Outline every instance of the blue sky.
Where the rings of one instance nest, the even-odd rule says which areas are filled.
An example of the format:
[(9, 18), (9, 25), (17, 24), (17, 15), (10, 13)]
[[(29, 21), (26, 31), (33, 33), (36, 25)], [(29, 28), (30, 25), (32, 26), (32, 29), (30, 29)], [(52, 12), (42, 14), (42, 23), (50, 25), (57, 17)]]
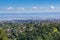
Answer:
[[(24, 19), (35, 18), (39, 18), (37, 19), (42, 18), (60, 18), (60, 0), (0, 0), (0, 20), (5, 20), (18, 19)], [(42, 12), (42, 13), (41, 14), (41, 12)], [(18, 13), (18, 14), (17, 15), (17, 13)]]
[(0, 13), (6, 13), (4, 12), (10, 13), (14, 13), (27, 12), (60, 12), (60, 0), (0, 0)]

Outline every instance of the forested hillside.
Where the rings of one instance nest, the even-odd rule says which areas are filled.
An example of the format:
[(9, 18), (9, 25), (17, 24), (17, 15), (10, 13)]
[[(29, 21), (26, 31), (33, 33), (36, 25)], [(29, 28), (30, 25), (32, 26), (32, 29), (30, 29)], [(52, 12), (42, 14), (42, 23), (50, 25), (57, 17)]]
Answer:
[(31, 23), (13, 23), (15, 22), (11, 23), (2, 23), (4, 22), (0, 23), (0, 40), (60, 40), (60, 23), (58, 22), (47, 22), (35, 23), (29, 22)]

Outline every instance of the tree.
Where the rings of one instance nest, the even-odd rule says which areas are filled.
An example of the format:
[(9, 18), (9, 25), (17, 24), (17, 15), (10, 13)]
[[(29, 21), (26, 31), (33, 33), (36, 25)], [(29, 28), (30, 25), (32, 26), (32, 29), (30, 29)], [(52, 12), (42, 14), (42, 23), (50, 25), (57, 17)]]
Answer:
[(0, 29), (0, 39), (3, 40), (9, 40), (7, 34), (4, 30), (5, 29)]

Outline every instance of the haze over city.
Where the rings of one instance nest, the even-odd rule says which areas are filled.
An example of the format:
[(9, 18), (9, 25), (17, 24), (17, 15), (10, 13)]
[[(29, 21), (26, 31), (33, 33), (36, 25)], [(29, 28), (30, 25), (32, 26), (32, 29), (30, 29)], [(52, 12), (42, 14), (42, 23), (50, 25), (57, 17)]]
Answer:
[(60, 0), (0, 0), (0, 19), (2, 20), (9, 19), (7, 20), (14, 19), (23, 19), (36, 18), (59, 18), (60, 16)]

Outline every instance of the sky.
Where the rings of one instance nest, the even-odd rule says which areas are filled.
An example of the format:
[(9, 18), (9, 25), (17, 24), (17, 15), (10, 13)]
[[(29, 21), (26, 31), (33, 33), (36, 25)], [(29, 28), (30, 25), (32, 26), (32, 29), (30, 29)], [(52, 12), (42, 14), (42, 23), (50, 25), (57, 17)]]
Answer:
[(0, 20), (5, 20), (18, 19), (24, 19), (35, 18), (39, 18), (37, 19), (42, 18), (44, 18), (42, 19), (47, 18), (60, 18), (60, 0), (0, 0)]
[(27, 12), (26, 13), (30, 12), (28, 13), (33, 12), (33, 13), (36, 12), (60, 12), (60, 0), (0, 0), (0, 13), (6, 13), (4, 12), (11, 13), (18, 13), (25, 12), (23, 13)]

